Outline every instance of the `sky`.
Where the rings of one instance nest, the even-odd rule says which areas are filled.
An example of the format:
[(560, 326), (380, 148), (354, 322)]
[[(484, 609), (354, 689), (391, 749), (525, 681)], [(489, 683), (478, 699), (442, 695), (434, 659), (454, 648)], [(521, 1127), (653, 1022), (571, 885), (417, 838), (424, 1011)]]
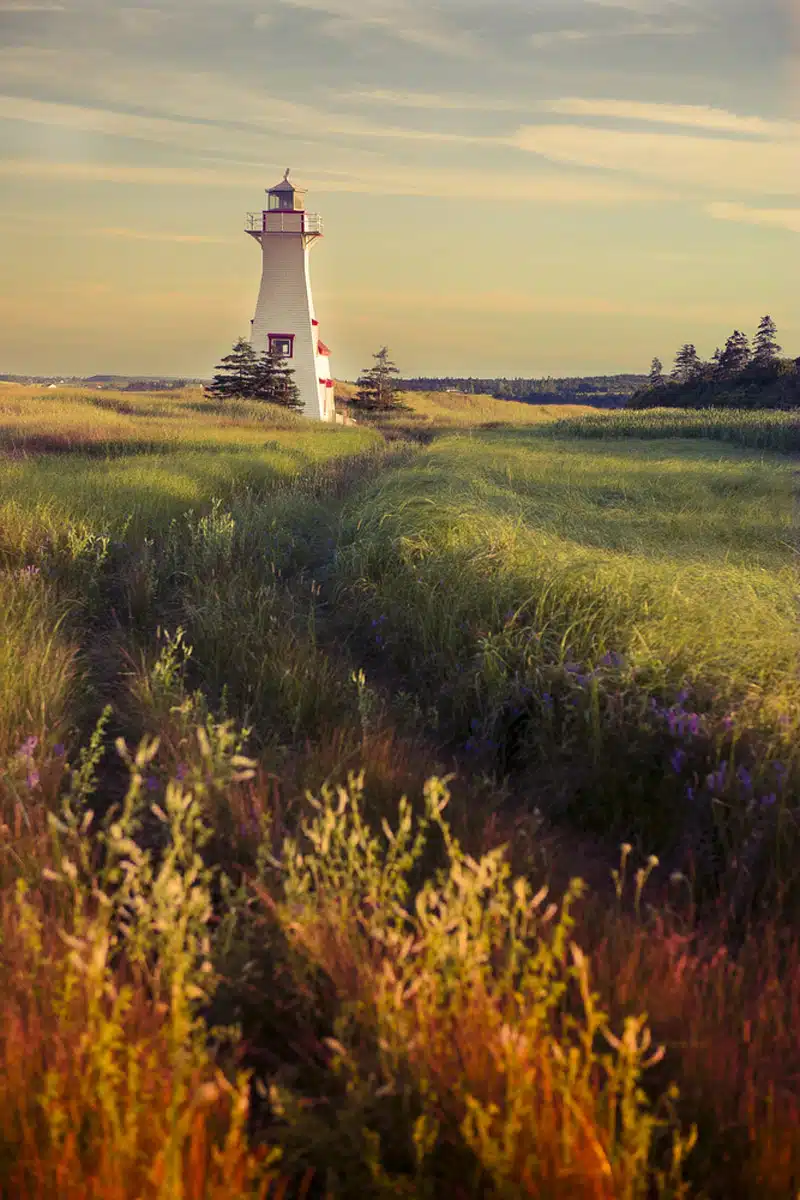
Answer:
[(263, 207), (263, 192), (291, 167), (294, 182), (309, 189), (308, 207), (324, 216), (326, 236), (311, 251), (317, 316), (338, 378), (354, 378), (385, 343), (404, 375), (544, 376), (647, 371), (654, 355), (668, 364), (687, 340), (707, 358), (735, 327), (752, 334), (762, 314), (774, 316), (785, 352), (800, 356), (800, 0), (265, 0), (158, 0), (147, 6), (111, 0), (0, 0), (0, 372), (50, 374), (120, 373), (207, 376), (253, 316), (260, 273), (260, 249), (243, 231), (245, 212)]

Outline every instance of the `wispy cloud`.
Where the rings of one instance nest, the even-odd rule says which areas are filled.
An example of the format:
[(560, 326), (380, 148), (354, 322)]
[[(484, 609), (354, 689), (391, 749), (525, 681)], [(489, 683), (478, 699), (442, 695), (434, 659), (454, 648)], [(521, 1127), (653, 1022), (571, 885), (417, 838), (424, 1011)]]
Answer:
[(454, 92), (427, 93), (410, 90), (406, 92), (373, 89), (339, 92), (336, 99), (341, 102), (391, 107), (458, 112), (518, 112), (528, 106), (521, 98), (502, 97), (482, 94), (466, 94)]
[(750, 140), (648, 131), (638, 132), (599, 128), (576, 124), (542, 124), (521, 127), (512, 140), (514, 145), (553, 162), (598, 169), (607, 172), (626, 172), (636, 177), (662, 181), (676, 187), (716, 191), (727, 190), (749, 193), (800, 194), (800, 155), (793, 141)]
[(448, 56), (473, 57), (480, 54), (480, 45), (458, 21), (445, 21), (438, 7), (420, 0), (278, 0), (281, 4), (297, 9), (319, 13), (329, 18), (327, 30), (337, 36), (350, 36), (355, 28), (376, 33)]
[(381, 307), (442, 312), (485, 313), (517, 315), (522, 314), (554, 314), (566, 316), (613, 317), (673, 320), (689, 320), (701, 324), (716, 325), (729, 319), (730, 309), (722, 305), (690, 303), (662, 303), (641, 299), (622, 299), (602, 295), (553, 293), (533, 294), (516, 291), (436, 293), (429, 291), (377, 291), (350, 293), (337, 290), (337, 299)]
[(800, 233), (800, 208), (753, 208), (737, 202), (713, 202), (706, 207), (708, 212), (714, 219), (770, 226)]
[[(387, 196), (413, 196), (493, 202), (498, 191), (506, 202), (527, 201), (534, 203), (601, 207), (658, 200), (670, 196), (669, 190), (639, 184), (565, 173), (494, 173), (492, 179), (493, 192), (487, 196), (486, 176), (483, 172), (427, 167), (410, 172), (396, 166), (354, 167), (349, 173), (342, 170), (325, 172), (311, 164), (302, 173), (305, 184), (314, 191)], [(228, 163), (220, 163), (216, 168), (137, 166), (105, 163), (57, 162), (19, 159), (0, 160), (0, 176), (70, 182), (99, 182), (158, 187), (223, 187), (250, 193), (264, 185), (264, 164), (252, 163), (246, 171), (232, 171)]]
[(550, 101), (545, 105), (549, 112), (567, 115), (673, 125), (713, 131), (778, 138), (800, 138), (800, 123), (784, 119), (771, 119), (753, 115), (743, 115), (710, 106), (659, 103), (599, 98), (569, 97)]
[(679, 37), (688, 37), (696, 35), (701, 28), (698, 24), (686, 21), (669, 23), (639, 20), (632, 22), (598, 28), (591, 28), (586, 26), (568, 27), (536, 32), (531, 35), (529, 41), (535, 47), (548, 47), (563, 43), (593, 41), (622, 38)]

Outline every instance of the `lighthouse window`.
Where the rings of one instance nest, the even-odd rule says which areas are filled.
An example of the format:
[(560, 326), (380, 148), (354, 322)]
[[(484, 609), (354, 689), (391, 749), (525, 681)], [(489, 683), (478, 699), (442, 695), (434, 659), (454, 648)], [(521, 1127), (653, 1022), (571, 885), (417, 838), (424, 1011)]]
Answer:
[(277, 335), (269, 334), (269, 352), (284, 357), (289, 358), (293, 357), (293, 345), (294, 339), (293, 335)]
[(294, 193), (270, 193), (268, 196), (268, 206), (270, 211), (292, 211), (295, 207)]

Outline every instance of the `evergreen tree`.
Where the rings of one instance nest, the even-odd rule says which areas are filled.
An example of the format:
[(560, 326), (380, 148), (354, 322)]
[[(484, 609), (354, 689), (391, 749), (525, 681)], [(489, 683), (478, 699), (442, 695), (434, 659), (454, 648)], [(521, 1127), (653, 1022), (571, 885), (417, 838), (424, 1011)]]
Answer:
[(303, 407), (297, 386), (293, 379), (294, 371), (288, 367), (286, 358), (278, 353), (267, 350), (256, 360), (254, 375), (254, 388), (252, 395), (257, 399), (301, 412)]
[(255, 394), (258, 361), (256, 353), (249, 341), (240, 337), (234, 345), (231, 352), (221, 360), (217, 367), (210, 386), (206, 390), (212, 396), (220, 400), (249, 397)]
[(700, 373), (701, 365), (695, 345), (687, 343), (683, 345), (676, 355), (672, 378), (676, 381), (682, 383), (688, 383)]
[(760, 366), (768, 366), (774, 364), (781, 349), (777, 342), (777, 329), (775, 321), (767, 314), (760, 321), (753, 343), (753, 363)]
[(653, 357), (648, 379), (650, 387), (658, 387), (664, 384), (663, 364), (659, 358)]
[(744, 370), (750, 362), (750, 353), (749, 340), (746, 334), (736, 330), (727, 340), (719, 359), (719, 369), (721, 374), (727, 377), (735, 375)]
[(388, 347), (384, 346), (373, 357), (375, 362), (372, 367), (364, 369), (357, 382), (358, 391), (352, 402), (354, 407), (368, 411), (387, 411), (401, 406), (396, 394), (398, 370), (395, 364), (390, 360)]

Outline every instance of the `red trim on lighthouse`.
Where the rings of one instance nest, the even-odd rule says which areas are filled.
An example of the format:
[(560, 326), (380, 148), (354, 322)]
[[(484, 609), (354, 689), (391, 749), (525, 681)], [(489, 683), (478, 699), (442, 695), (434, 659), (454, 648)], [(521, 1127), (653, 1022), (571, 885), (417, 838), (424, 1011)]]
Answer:
[(326, 344), (320, 340), (318, 344), (318, 354), (322, 356), (330, 356), (330, 351)]

